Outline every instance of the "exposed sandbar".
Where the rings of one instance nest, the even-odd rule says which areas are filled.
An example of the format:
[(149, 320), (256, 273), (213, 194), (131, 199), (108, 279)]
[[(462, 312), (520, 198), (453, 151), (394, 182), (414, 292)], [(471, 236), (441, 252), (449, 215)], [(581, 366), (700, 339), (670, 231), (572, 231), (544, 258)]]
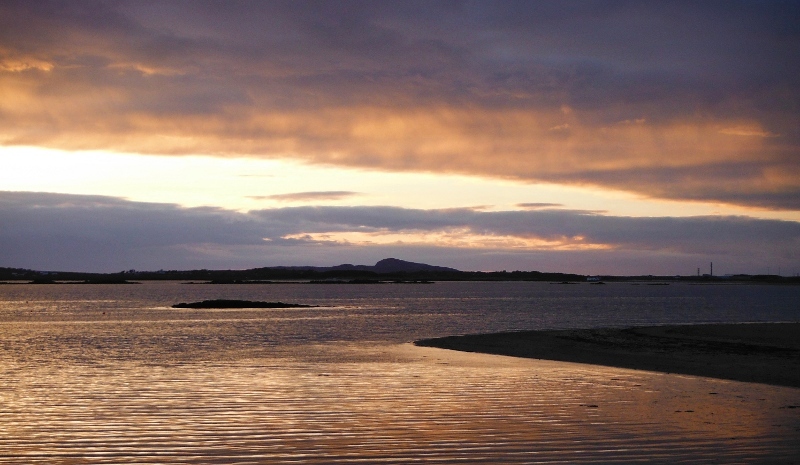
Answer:
[(515, 332), (475, 335), (454, 336), (416, 341), (416, 345), (464, 351), (600, 365), (762, 383), (800, 388), (800, 323), (756, 323), (752, 324), (713, 324), (639, 327), (620, 329), (589, 329)]

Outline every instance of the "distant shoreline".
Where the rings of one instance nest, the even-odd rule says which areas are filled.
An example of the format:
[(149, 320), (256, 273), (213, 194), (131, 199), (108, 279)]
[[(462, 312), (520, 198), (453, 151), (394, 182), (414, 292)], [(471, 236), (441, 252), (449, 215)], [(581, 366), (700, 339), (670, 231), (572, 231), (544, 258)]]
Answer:
[(416, 341), (414, 345), (454, 350), (598, 365), (699, 376), (800, 388), (800, 323), (754, 323), (750, 324), (712, 324), (569, 330), (530, 331), (454, 336)]
[(326, 284), (330, 282), (360, 284), (379, 282), (424, 283), (439, 281), (487, 281), (500, 282), (523, 281), (550, 282), (554, 284), (575, 284), (579, 283), (602, 284), (613, 282), (624, 282), (634, 284), (667, 285), (673, 283), (712, 284), (743, 283), (800, 285), (800, 276), (760, 275), (741, 274), (717, 276), (712, 274), (675, 276), (635, 275), (622, 276), (604, 275), (588, 275), (572, 273), (529, 271), (462, 271), (457, 269), (407, 261), (395, 258), (385, 258), (372, 265), (361, 265), (345, 264), (325, 267), (313, 266), (276, 266), (237, 270), (211, 270), (207, 269), (142, 271), (133, 269), (111, 273), (74, 272), (66, 271), (41, 271), (19, 268), (0, 267), (0, 281), (26, 281), (47, 283), (69, 281), (105, 282), (114, 281), (198, 281), (214, 284), (268, 284), (274, 281), (306, 281)]

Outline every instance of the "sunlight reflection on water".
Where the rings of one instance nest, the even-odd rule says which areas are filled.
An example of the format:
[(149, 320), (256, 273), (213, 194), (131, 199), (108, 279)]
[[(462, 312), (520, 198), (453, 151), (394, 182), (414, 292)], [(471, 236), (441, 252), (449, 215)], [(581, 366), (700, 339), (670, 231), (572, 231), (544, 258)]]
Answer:
[[(725, 303), (703, 289), (655, 289), (656, 295), (642, 295), (615, 288), (601, 299), (583, 293), (596, 290), (556, 290), (540, 284), (474, 290), (492, 283), (452, 286), (318, 289), (301, 286), (219, 287), (157, 283), (125, 288), (125, 299), (114, 300), (115, 287), (11, 286), (1, 289), (0, 350), (0, 463), (403, 463), (422, 461), (438, 463), (625, 462), (790, 462), (800, 460), (797, 443), (800, 415), (800, 390), (726, 381), (573, 364), (462, 353), (415, 347), (403, 342), (440, 333), (514, 329), (519, 325), (590, 325), (600, 318), (577, 311), (556, 318), (546, 303), (564, 312), (570, 302), (626, 302), (622, 311), (602, 317), (616, 324), (630, 324), (645, 315), (659, 323), (674, 317), (669, 311), (688, 305), (688, 312)], [(331, 305), (320, 309), (213, 311), (175, 311), (169, 303), (233, 296), (250, 300), (279, 300)], [(769, 297), (788, 319), (796, 307), (779, 304), (797, 290)], [(696, 318), (722, 318), (709, 310)], [(726, 308), (721, 315), (737, 315), (736, 308)], [(753, 318), (776, 318), (768, 311)]]

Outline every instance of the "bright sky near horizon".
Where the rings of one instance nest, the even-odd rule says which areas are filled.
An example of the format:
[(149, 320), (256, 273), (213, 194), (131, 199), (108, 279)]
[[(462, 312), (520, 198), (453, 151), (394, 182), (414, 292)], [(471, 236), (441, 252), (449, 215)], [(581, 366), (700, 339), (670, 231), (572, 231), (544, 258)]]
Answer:
[(86, 2), (2, 2), (0, 17), (0, 266), (56, 270), (117, 271), (123, 269), (237, 268), (283, 265), (371, 264), (388, 256), (469, 270), (511, 269), (612, 274), (690, 274), (714, 261), (716, 273), (800, 273), (800, 84), (800, 2), (772, 2), (767, 4), (622, 2), (268, 2)]

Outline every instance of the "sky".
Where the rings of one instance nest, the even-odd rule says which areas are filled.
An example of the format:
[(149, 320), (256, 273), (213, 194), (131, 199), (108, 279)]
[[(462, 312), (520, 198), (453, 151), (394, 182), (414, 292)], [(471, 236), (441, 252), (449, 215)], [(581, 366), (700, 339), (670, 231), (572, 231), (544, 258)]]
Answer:
[(179, 269), (241, 269), (267, 266), (369, 264), (388, 257), (477, 271), (514, 270), (629, 275), (690, 275), (700, 273), (733, 274), (800, 274), (800, 15), (800, 2), (502, 1), (381, 2), (369, 1), (7, 1), (0, 2), (0, 266), (49, 270), (100, 271)]

